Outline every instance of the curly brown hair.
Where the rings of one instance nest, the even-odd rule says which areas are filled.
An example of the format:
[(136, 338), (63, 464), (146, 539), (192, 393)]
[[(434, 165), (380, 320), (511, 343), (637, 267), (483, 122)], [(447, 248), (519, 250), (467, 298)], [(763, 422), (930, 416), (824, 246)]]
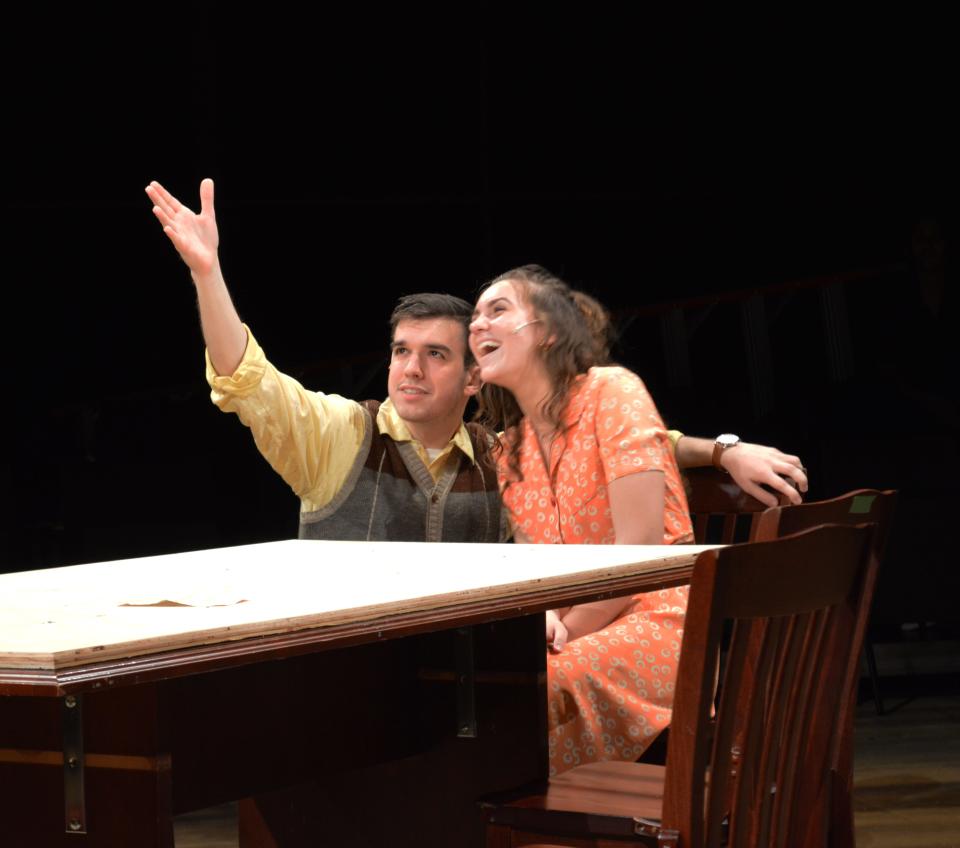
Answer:
[[(524, 299), (545, 329), (545, 342), (539, 349), (553, 390), (543, 405), (543, 415), (559, 435), (564, 437), (568, 428), (563, 419), (572, 385), (575, 379), (592, 367), (608, 364), (611, 338), (611, 323), (606, 309), (591, 296), (571, 288), (561, 279), (540, 265), (528, 264), (510, 270), (497, 276), (482, 287), (481, 293), (496, 283), (507, 280), (513, 284), (519, 296)], [(503, 490), (512, 482), (523, 479), (519, 461), (520, 443), (518, 427), (524, 416), (513, 394), (500, 386), (485, 384), (477, 396), (479, 408), (474, 419), (495, 431), (503, 431), (509, 446), (508, 465), (511, 475)]]

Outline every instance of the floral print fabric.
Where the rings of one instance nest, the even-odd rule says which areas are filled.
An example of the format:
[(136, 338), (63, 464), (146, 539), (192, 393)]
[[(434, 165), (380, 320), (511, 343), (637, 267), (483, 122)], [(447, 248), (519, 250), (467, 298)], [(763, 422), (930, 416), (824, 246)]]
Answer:
[[(563, 544), (611, 544), (616, 541), (607, 489), (611, 481), (627, 474), (653, 471), (665, 474), (664, 545), (692, 541), (692, 531), (685, 496), (668, 435), (650, 396), (639, 377), (620, 367), (593, 368), (574, 385), (565, 415), (566, 433), (554, 440), (546, 465), (534, 432), (526, 420), (520, 427), (522, 480), (514, 479), (508, 468), (506, 450), (499, 456), (498, 469), (504, 501), (515, 529), (532, 543)], [(626, 613), (602, 630), (571, 641), (561, 653), (548, 655), (548, 705), (550, 765), (551, 776), (582, 763), (607, 760), (635, 760), (670, 721), (687, 595), (687, 586), (634, 596)]]

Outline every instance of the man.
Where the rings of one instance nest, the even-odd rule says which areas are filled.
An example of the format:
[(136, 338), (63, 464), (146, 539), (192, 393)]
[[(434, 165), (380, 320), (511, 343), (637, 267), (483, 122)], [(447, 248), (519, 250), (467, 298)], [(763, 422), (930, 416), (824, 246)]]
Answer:
[[(213, 182), (207, 178), (200, 185), (201, 211), (197, 215), (154, 181), (146, 189), (156, 216), (189, 269), (197, 292), (202, 331), (207, 347), (207, 375), (214, 402), (225, 411), (235, 412), (252, 432), (259, 449), (301, 499), (300, 538), (396, 541), (498, 541), (506, 536), (487, 436), (478, 426), (463, 424), (464, 407), (480, 386), (478, 371), (466, 344), (473, 306), (458, 298), (440, 294), (421, 294), (402, 298), (393, 313), (387, 401), (359, 403), (341, 397), (309, 391), (271, 365), (235, 310), (219, 266)], [(715, 464), (726, 469), (743, 489), (772, 506), (777, 498), (760, 487), (763, 483), (798, 503), (801, 495), (782, 475), (788, 476), (804, 492), (808, 484), (799, 459), (768, 447), (742, 443), (734, 437), (721, 437), (716, 441), (675, 435), (677, 457), (680, 467)]]

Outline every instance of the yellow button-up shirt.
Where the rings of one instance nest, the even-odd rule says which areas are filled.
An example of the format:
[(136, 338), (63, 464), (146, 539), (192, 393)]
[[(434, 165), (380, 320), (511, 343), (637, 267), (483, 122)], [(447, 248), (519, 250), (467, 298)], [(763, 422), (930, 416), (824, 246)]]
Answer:
[[(217, 374), (207, 354), (206, 359), (206, 376), (211, 389), (211, 399), (222, 411), (235, 413), (251, 431), (258, 449), (300, 498), (302, 512), (311, 512), (326, 506), (345, 483), (362, 444), (366, 415), (359, 403), (341, 396), (307, 390), (295, 379), (278, 371), (267, 358), (247, 327), (248, 343), (242, 360), (233, 374), (226, 376)], [(410, 442), (434, 479), (438, 478), (453, 450), (459, 450), (475, 462), (474, 451), (467, 431), (463, 423), (445, 446), (432, 460), (388, 399), (379, 408), (377, 423), (379, 430), (398, 442)]]

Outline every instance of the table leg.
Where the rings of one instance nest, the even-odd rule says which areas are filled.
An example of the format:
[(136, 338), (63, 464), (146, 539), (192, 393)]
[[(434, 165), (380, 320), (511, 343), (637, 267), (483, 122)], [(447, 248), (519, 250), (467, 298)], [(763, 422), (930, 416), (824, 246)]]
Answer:
[[(67, 845), (76, 848), (113, 848), (120, 845), (135, 845), (147, 848), (173, 848), (171, 759), (160, 747), (156, 688), (147, 686), (74, 696), (70, 707), (65, 698), (42, 698), (0, 697), (0, 829), (5, 846), (33, 848)], [(83, 709), (79, 730), (82, 734), (82, 754), (71, 766), (70, 748), (67, 744), (68, 766), (64, 765), (64, 714)], [(82, 781), (82, 797), (70, 789)]]
[(463, 736), (464, 694), (461, 644), (455, 631), (423, 635), (420, 639), (420, 682), (416, 692), (419, 724), (406, 730), (421, 743), (413, 755), (345, 770), (342, 765), (328, 770), (319, 762), (314, 780), (250, 797), (239, 804), (240, 845), (244, 848), (296, 848), (323, 845), (379, 846), (481, 846), (483, 837), (482, 820), (475, 801), (482, 795), (547, 778), (546, 736), (545, 651), (542, 616), (536, 615), (476, 627), (473, 639), (475, 708), (476, 736)]

